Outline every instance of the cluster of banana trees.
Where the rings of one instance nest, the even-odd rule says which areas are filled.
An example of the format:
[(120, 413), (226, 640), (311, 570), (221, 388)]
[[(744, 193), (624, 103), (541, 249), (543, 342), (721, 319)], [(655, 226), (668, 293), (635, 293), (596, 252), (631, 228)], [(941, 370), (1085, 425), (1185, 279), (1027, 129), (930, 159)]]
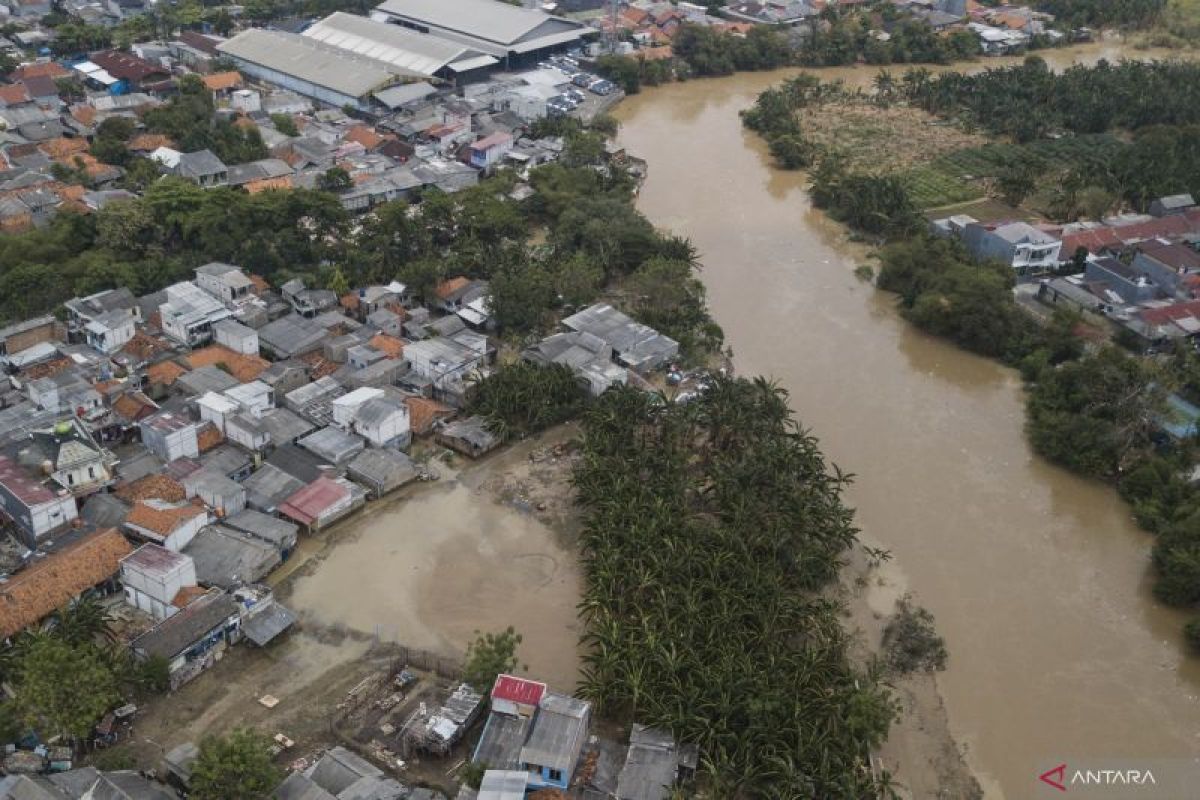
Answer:
[(700, 744), (706, 796), (729, 798), (864, 798), (888, 794), (868, 768), (868, 753), (885, 738), (896, 707), (872, 671), (858, 671), (848, 657), (846, 636), (839, 623), (840, 604), (823, 591), (837, 578), (843, 553), (857, 541), (851, 513), (841, 499), (848, 477), (826, 463), (815, 440), (800, 429), (790, 415), (785, 392), (766, 380), (720, 379), (700, 398), (682, 406), (633, 389), (612, 389), (584, 413), (582, 458), (573, 479), (585, 514), (581, 548), (587, 588), (580, 606), (587, 650), (580, 693), (608, 717), (668, 728), (682, 741)]
[(475, 386), (469, 405), (471, 413), (486, 416), (491, 430), (503, 439), (539, 431), (573, 418), (581, 411), (588, 399), (588, 395), (570, 368), (559, 364), (540, 366), (521, 361), (503, 366)]

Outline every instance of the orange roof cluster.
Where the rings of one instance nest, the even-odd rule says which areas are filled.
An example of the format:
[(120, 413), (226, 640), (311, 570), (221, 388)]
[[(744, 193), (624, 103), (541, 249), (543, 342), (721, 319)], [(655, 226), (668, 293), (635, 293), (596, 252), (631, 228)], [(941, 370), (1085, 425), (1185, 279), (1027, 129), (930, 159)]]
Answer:
[(130, 503), (141, 503), (151, 499), (155, 499), (170, 503), (180, 503), (186, 499), (186, 493), (184, 487), (171, 477), (160, 474), (152, 474), (120, 487), (115, 493), (117, 497)]
[(123, 346), (122, 351), (140, 361), (146, 361), (157, 355), (170, 350), (170, 346), (166, 343), (141, 331), (136, 331), (132, 339)]
[(56, 62), (40, 62), (19, 66), (10, 74), (11, 80), (20, 81), (36, 77), (47, 77), (54, 79), (70, 76), (70, 71)]
[(287, 175), (270, 178), (262, 178), (250, 181), (241, 187), (248, 193), (252, 195), (271, 190), (286, 190), (294, 187), (292, 176)]
[(419, 435), (427, 434), (432, 430), (434, 422), (440, 419), (449, 418), (455, 412), (451, 408), (428, 398), (414, 396), (404, 398), (410, 413), (410, 427), (413, 433)]
[(152, 365), (146, 370), (146, 375), (151, 383), (166, 386), (171, 386), (177, 379), (188, 371), (188, 370), (172, 360), (165, 360)]
[(41, 143), (38, 148), (49, 157), (56, 160), (87, 152), (88, 146), (86, 139), (59, 137)]
[(192, 602), (202, 596), (206, 594), (209, 590), (194, 585), (182, 587), (170, 603), (177, 608), (184, 608)]
[(70, 367), (74, 363), (68, 358), (64, 357), (32, 365), (22, 371), (22, 377), (27, 381), (36, 380), (47, 377), (51, 377)]
[(161, 147), (166, 147), (170, 148), (174, 147), (174, 141), (168, 136), (163, 134), (143, 133), (135, 136), (128, 142), (128, 149), (140, 152), (151, 152)]
[(148, 416), (158, 409), (157, 405), (142, 393), (137, 391), (131, 391), (121, 395), (112, 404), (113, 411), (120, 416), (132, 422)]
[(0, 585), (0, 637), (7, 638), (43, 619), (85, 591), (109, 579), (118, 572), (120, 560), (134, 551), (129, 542), (114, 529), (104, 529), (90, 534), (25, 568)]
[(271, 364), (262, 357), (238, 353), (222, 345), (210, 345), (187, 355), (187, 361), (192, 369), (208, 366), (224, 367), (239, 383), (248, 383), (258, 378)]
[(156, 507), (142, 501), (135, 504), (127, 517), (127, 524), (147, 531), (163, 539), (187, 522), (207, 513), (203, 507), (191, 504), (172, 506)]
[(206, 75), (202, 77), (203, 82), (206, 88), (210, 91), (224, 91), (240, 87), (243, 82), (241, 74), (236, 71), (227, 71)]
[(384, 353), (388, 359), (398, 359), (402, 358), (405, 344), (402, 340), (382, 333), (378, 333), (369, 342), (370, 346), (377, 350)]
[(381, 145), (386, 140), (383, 136), (379, 134), (371, 127), (364, 125), (355, 125), (349, 129), (343, 137), (345, 141), (361, 144), (366, 150), (371, 150)]
[(469, 279), (463, 276), (459, 276), (442, 281), (437, 285), (435, 292), (438, 297), (443, 300), (447, 299), (457, 291), (468, 285)]
[(298, 359), (309, 367), (309, 381), (315, 381), (321, 378), (332, 374), (339, 369), (339, 364), (330, 360), (325, 358), (319, 351), (313, 351), (297, 357)]

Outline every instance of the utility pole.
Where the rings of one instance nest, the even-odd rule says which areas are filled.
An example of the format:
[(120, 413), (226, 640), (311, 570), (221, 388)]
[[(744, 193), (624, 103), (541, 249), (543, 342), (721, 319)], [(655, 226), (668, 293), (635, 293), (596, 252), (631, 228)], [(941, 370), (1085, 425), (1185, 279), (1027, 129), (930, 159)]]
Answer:
[(608, 49), (610, 53), (616, 54), (619, 40), (619, 30), (618, 25), (620, 5), (620, 0), (611, 0), (610, 34), (609, 36)]

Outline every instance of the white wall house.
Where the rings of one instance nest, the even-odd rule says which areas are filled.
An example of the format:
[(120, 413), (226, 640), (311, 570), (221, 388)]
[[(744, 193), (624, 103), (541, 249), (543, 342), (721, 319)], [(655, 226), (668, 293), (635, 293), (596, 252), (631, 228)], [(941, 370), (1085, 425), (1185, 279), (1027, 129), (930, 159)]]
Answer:
[(269, 431), (260, 421), (244, 413), (238, 413), (226, 419), (226, 437), (231, 441), (252, 452), (258, 452), (264, 450), (270, 443), (271, 439)]
[(169, 411), (157, 414), (144, 420), (139, 423), (143, 444), (166, 463), (183, 457), (198, 458), (199, 454), (198, 439), (198, 425), (183, 415)]
[(226, 419), (240, 412), (238, 404), (224, 395), (213, 392), (208, 392), (196, 401), (201, 420), (212, 422), (224, 435)]
[(213, 326), (214, 334), (216, 343), (224, 346), (237, 353), (248, 355), (259, 355), (259, 340), (257, 331), (232, 319), (220, 321)]
[(332, 401), (332, 415), (334, 423), (345, 430), (352, 427), (359, 408), (370, 400), (382, 397), (384, 393), (382, 389), (370, 387), (361, 387)]
[(212, 340), (213, 326), (219, 321), (230, 318), (233, 312), (213, 296), (189, 282), (181, 282), (168, 287), (166, 291), (167, 300), (159, 308), (165, 334), (177, 342), (195, 348)]
[(274, 408), (274, 391), (269, 385), (261, 381), (251, 381), (251, 382), (232, 387), (224, 392), (224, 396), (235, 403), (241, 411), (255, 418), (259, 418)]
[(354, 430), (372, 445), (378, 447), (396, 446), (405, 447), (411, 442), (411, 435), (409, 410), (406, 403), (397, 403), (377, 396), (358, 407), (354, 422)]
[(38, 540), (70, 523), (78, 517), (78, 509), (74, 495), (66, 491), (54, 492), (36, 480), (16, 463), (4, 456), (0, 456), (0, 509), (16, 526), (25, 545), (34, 548)]
[(133, 338), (136, 328), (134, 317), (125, 311), (112, 311), (86, 323), (83, 328), (85, 339), (88, 345), (102, 353), (109, 354), (116, 352)]
[(155, 544), (145, 544), (121, 561), (120, 578), (128, 604), (150, 614), (157, 620), (161, 620), (175, 613), (179, 609), (171, 603), (183, 588), (196, 585), (197, 581), (194, 563), (190, 556), (170, 550)]
[(182, 550), (208, 522), (209, 516), (205, 508), (189, 503), (174, 504), (155, 499), (135, 503), (126, 520), (126, 528), (135, 536), (177, 552)]

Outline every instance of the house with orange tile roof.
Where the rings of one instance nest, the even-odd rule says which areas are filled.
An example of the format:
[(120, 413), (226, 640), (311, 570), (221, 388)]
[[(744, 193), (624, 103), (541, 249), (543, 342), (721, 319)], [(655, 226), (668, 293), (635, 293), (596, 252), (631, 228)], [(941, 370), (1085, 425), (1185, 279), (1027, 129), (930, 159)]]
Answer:
[(185, 374), (188, 370), (173, 360), (166, 360), (151, 365), (146, 371), (146, 378), (150, 386), (154, 386), (166, 388), (171, 386), (181, 375)]
[(117, 531), (111, 528), (92, 532), (36, 561), (7, 579), (0, 587), (0, 638), (6, 639), (39, 622), (90, 589), (113, 585), (121, 560), (133, 551), (132, 545)]
[(343, 141), (361, 144), (368, 152), (380, 146), (384, 142), (385, 138), (374, 130), (372, 127), (364, 125), (355, 125), (348, 130), (343, 137)]
[(250, 181), (242, 185), (242, 189), (249, 194), (253, 195), (267, 191), (273, 191), (286, 190), (294, 188), (294, 182), (292, 176), (280, 176), (272, 178), (263, 178)]
[(131, 152), (140, 153), (151, 153), (160, 148), (164, 147), (174, 149), (175, 143), (173, 139), (165, 134), (142, 133), (134, 136), (128, 143), (127, 147)]
[(248, 383), (255, 380), (270, 366), (270, 362), (260, 356), (238, 353), (223, 345), (218, 344), (204, 347), (189, 354), (186, 359), (192, 369), (208, 366), (216, 366), (226, 370), (240, 383)]
[(117, 489), (115, 493), (117, 497), (131, 504), (144, 502), (150, 500), (158, 500), (168, 503), (181, 503), (187, 499), (185, 490), (183, 485), (169, 476), (155, 473), (141, 478)]
[(385, 354), (388, 359), (401, 359), (403, 356), (404, 342), (398, 338), (381, 333), (374, 335), (368, 343), (373, 348)]
[(13, 70), (9, 77), (15, 81), (21, 81), (29, 78), (40, 77), (47, 77), (54, 79), (69, 77), (71, 73), (68, 69), (57, 63), (48, 61), (22, 65)]
[(142, 392), (138, 391), (128, 391), (119, 395), (112, 403), (111, 409), (119, 418), (127, 424), (134, 424), (155, 413), (159, 410), (159, 406)]
[(177, 552), (182, 550), (208, 522), (208, 511), (201, 505), (189, 503), (172, 503), (156, 499), (148, 499), (134, 504), (127, 517), (125, 524), (127, 530), (134, 536)]
[(227, 93), (242, 86), (243, 82), (242, 75), (236, 71), (229, 71), (225, 72), (220, 72), (202, 76), (202, 80), (206, 88), (215, 94), (220, 94)]
[(404, 399), (409, 408), (410, 420), (410, 429), (414, 435), (425, 435), (432, 432), (436, 423), (450, 419), (455, 415), (456, 411), (450, 407), (428, 398), (417, 396), (411, 396)]
[(31, 99), (23, 84), (0, 85), (0, 108), (5, 108), (30, 103)]
[(59, 137), (39, 143), (39, 149), (51, 159), (57, 160), (71, 157), (88, 151), (88, 144), (86, 140), (81, 138), (73, 138)]

